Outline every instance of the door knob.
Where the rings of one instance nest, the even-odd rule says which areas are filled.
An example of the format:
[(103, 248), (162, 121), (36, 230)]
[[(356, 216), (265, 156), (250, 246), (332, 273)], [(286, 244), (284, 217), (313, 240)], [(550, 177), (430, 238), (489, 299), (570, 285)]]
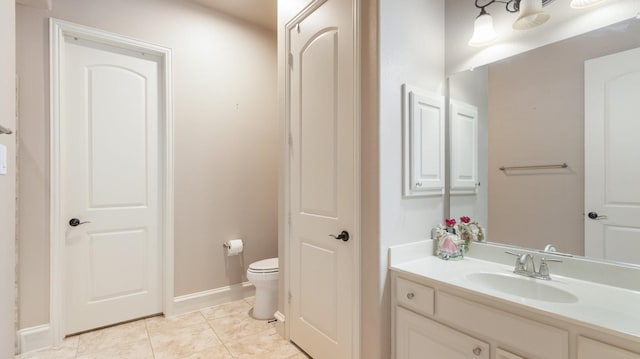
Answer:
[(344, 230), (339, 234), (337, 235), (332, 234), (328, 235), (336, 239), (341, 240), (345, 242), (349, 240), (350, 238), (350, 236), (348, 232)]
[(606, 216), (601, 216), (596, 212), (589, 212), (588, 215), (589, 218), (595, 220), (605, 220), (609, 218)]
[(90, 221), (86, 221), (82, 222), (77, 218), (73, 218), (69, 220), (69, 225), (73, 227), (79, 226), (79, 225), (87, 223), (91, 223)]

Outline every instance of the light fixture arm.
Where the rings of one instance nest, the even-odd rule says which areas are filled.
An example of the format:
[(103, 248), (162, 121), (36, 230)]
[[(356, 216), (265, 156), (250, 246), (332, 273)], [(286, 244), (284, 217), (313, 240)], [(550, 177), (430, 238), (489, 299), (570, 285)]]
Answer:
[[(528, 29), (539, 25), (547, 21), (550, 16), (543, 11), (542, 8), (555, 0), (475, 0), (474, 3), (476, 8), (481, 10), (474, 22), (474, 29), (473, 34), (468, 43), (471, 46), (484, 46), (492, 42), (497, 38), (497, 34), (494, 29), (492, 16), (487, 12), (486, 8), (494, 4), (504, 4), (505, 10), (510, 13), (518, 13), (518, 17), (512, 25), (513, 29), (519, 30)], [(580, 0), (583, 1), (593, 1), (591, 0)]]
[(481, 14), (487, 13), (485, 8), (495, 3), (505, 4), (505, 10), (511, 13), (518, 13), (519, 9), (520, 0), (511, 0), (507, 1), (495, 0), (488, 0), (490, 1), (482, 0), (475, 0), (475, 6), (481, 10)]

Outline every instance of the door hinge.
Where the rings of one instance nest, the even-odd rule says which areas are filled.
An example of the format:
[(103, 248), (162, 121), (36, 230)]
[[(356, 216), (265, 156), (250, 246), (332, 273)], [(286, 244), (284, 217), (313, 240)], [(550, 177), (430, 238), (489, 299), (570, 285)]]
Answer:
[(288, 293), (288, 304), (291, 304), (292, 300), (292, 295), (290, 291)]
[(290, 225), (292, 221), (291, 215), (290, 211), (288, 214), (288, 218), (287, 221), (288, 219), (288, 224)]
[(293, 58), (293, 54), (291, 53), (289, 53), (288, 58), (288, 62), (291, 69), (293, 68), (293, 63), (294, 59)]
[(288, 145), (292, 145), (293, 143), (293, 138), (291, 133), (288, 134), (288, 140), (287, 138)]

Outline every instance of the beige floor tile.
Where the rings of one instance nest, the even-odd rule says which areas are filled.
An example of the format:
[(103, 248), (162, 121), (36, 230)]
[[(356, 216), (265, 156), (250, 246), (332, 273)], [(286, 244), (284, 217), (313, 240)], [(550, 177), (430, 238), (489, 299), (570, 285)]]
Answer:
[(265, 335), (265, 333), (261, 333), (246, 337), (232, 343), (226, 343), (227, 347), (234, 357), (239, 359), (252, 358), (262, 358), (266, 359), (275, 358), (288, 358), (301, 353), (301, 351), (295, 346), (289, 342), (283, 339), (278, 334)]
[(228, 316), (234, 314), (244, 314), (248, 313), (251, 307), (245, 300), (241, 300), (199, 310), (202, 314), (207, 320), (211, 320), (220, 318)]
[(163, 331), (149, 332), (151, 343), (156, 359), (162, 359), (164, 358), (173, 359), (186, 357), (203, 352), (207, 350), (214, 352), (219, 350), (224, 352), (224, 347), (208, 324), (203, 323), (183, 328), (169, 329)]
[(78, 345), (79, 336), (72, 336), (74, 337), (67, 338), (62, 342), (60, 346), (52, 347), (37, 351), (27, 353), (16, 356), (16, 359), (69, 359), (76, 358), (76, 354)]
[(78, 356), (90, 353), (100, 352), (115, 346), (139, 341), (147, 338), (147, 334), (144, 319), (137, 321), (116, 326), (82, 334), (79, 336), (78, 351)]
[(232, 355), (229, 352), (222, 344), (214, 349), (207, 350), (200, 352), (187, 356), (178, 359), (233, 359)]
[(292, 356), (285, 358), (288, 359), (309, 359), (311, 358), (304, 353), (300, 352), (301, 353), (293, 354)]
[(76, 359), (97, 359), (242, 359), (246, 358), (259, 359), (310, 359), (295, 346), (277, 335), (274, 324), (250, 318), (250, 310), (254, 302), (254, 296), (240, 300), (174, 317), (156, 317), (87, 333), (67, 339), (60, 347), (21, 355), (17, 359)]
[(211, 326), (220, 339), (225, 343), (234, 342), (242, 338), (256, 334), (270, 332), (276, 332), (273, 323), (267, 323), (267, 321), (257, 320), (250, 317), (245, 313), (236, 313), (228, 316), (208, 321)]
[(130, 343), (118, 344), (99, 352), (89, 353), (83, 355), (79, 355), (76, 359), (154, 359), (152, 348), (148, 339), (144, 337), (144, 339)]
[(172, 317), (156, 316), (145, 320), (147, 330), (151, 333), (176, 329), (197, 325), (206, 324), (206, 320), (200, 312), (196, 311)]
[(252, 297), (248, 297), (244, 299), (251, 307), (253, 307), (255, 303), (255, 296), (250, 296)]

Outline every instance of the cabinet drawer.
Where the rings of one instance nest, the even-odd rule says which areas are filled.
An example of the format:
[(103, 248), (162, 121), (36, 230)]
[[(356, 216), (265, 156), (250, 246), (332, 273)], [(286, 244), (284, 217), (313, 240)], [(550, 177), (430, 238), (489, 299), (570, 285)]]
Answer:
[(444, 292), (438, 292), (437, 301), (437, 318), (458, 327), (463, 328), (471, 334), (477, 333), (485, 338), (490, 338), (495, 341), (518, 349), (519, 354), (528, 357), (551, 359), (566, 359), (569, 355), (569, 337), (567, 331), (556, 328), (476, 303), (461, 298)]
[(590, 339), (585, 337), (579, 336), (577, 342), (578, 359), (601, 359), (605, 358), (628, 359), (640, 359), (640, 354), (630, 352), (614, 346)]
[(399, 305), (425, 315), (433, 316), (434, 312), (434, 289), (429, 287), (424, 286), (401, 278), (397, 278), (396, 285), (396, 298)]
[(496, 351), (496, 359), (526, 359), (522, 357), (506, 351), (500, 348), (497, 348)]

